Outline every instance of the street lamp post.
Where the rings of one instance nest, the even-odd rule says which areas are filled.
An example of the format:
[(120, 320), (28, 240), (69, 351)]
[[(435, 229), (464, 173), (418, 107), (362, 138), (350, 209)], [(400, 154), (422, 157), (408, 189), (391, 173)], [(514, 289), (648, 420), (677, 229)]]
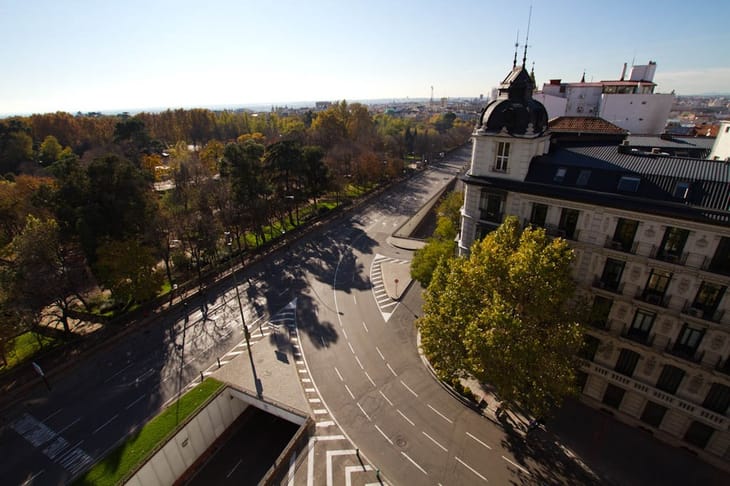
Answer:
[(246, 324), (241, 300), (239, 292), (236, 274), (232, 264), (233, 259), (232, 254), (232, 241), (230, 232), (225, 232), (225, 234), (229, 251), (229, 265), (233, 277), (236, 297), (243, 327), (245, 341), (251, 366), (257, 396), (260, 400), (262, 397), (262, 386), (257, 376), (250, 343), (250, 334)]

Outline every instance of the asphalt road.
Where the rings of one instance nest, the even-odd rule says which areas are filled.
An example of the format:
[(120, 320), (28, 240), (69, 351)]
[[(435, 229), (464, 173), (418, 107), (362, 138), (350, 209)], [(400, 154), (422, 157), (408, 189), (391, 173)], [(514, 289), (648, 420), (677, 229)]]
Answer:
[(456, 400), (429, 373), (417, 351), (416, 332), (413, 323), (422, 306), (420, 289), (412, 287), (400, 303), (384, 312), (374, 296), (372, 282), (379, 277), (379, 263), (384, 257), (396, 260), (410, 260), (412, 253), (389, 246), (386, 239), (397, 227), (455, 174), (469, 158), (466, 150), (457, 158), (435, 167), (413, 180), (392, 190), (336, 229), (324, 235), (332, 251), (325, 255), (325, 266), (331, 269), (328, 279), (309, 277), (317, 315), (308, 316), (305, 310), (298, 318), (298, 325), (306, 327), (310, 318), (312, 328), (324, 326), (331, 331), (325, 335), (312, 334), (301, 342), (313, 379), (325, 403), (341, 427), (371, 463), (381, 470), (387, 480), (394, 484), (539, 484), (590, 484), (593, 479), (559, 449), (537, 437), (526, 440), (521, 432), (511, 429), (510, 423), (495, 424)]

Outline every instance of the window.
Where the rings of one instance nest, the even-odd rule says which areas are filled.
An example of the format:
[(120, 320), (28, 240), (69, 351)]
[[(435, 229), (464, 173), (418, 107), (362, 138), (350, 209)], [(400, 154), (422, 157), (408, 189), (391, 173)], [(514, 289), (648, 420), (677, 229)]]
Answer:
[(544, 227), (548, 210), (548, 206), (543, 204), (533, 203), (531, 215), (530, 219), (530, 223), (536, 226)]
[(506, 172), (508, 167), (508, 161), (509, 157), (510, 145), (508, 142), (498, 142), (497, 147), (497, 152), (494, 169), (496, 171)]
[(479, 205), (480, 211), (480, 219), (497, 223), (502, 223), (502, 216), (503, 196), (501, 195), (482, 191), (480, 195), (480, 201)]
[(660, 425), (667, 410), (667, 408), (656, 403), (651, 401), (647, 401), (643, 412), (641, 416), (641, 420), (655, 428), (659, 428)]
[(656, 316), (656, 314), (639, 309), (636, 313), (631, 325), (626, 334), (627, 337), (638, 342), (644, 343), (648, 342), (651, 329)]
[(667, 227), (663, 240), (656, 258), (674, 263), (679, 262), (687, 240), (689, 235), (689, 231), (684, 229), (673, 227)]
[(713, 383), (713, 384), (706, 397), (703, 403), (703, 407), (722, 415), (725, 415), (730, 405), (730, 388), (720, 383)]
[(704, 334), (705, 330), (692, 327), (685, 323), (674, 346), (673, 350), (676, 354), (689, 359), (693, 359)]
[(591, 170), (581, 170), (577, 179), (576, 184), (578, 186), (586, 186), (590, 177), (591, 173)]
[(619, 181), (617, 189), (620, 192), (630, 192), (634, 193), (638, 191), (639, 186), (640, 182), (640, 178), (636, 177), (626, 176), (622, 176)]
[(579, 211), (577, 210), (567, 208), (563, 208), (561, 214), (559, 225), (559, 229), (565, 233), (565, 237), (569, 239), (576, 239), (576, 233), (577, 223), (579, 215)]
[(688, 196), (690, 184), (687, 182), (681, 181), (676, 184), (673, 194), (673, 197), (679, 199), (686, 200)]
[(602, 287), (610, 290), (617, 291), (621, 280), (622, 274), (625, 264), (625, 262), (608, 258), (605, 264), (603, 274), (601, 278)]
[(596, 295), (594, 298), (590, 316), (590, 324), (595, 327), (601, 328), (605, 328), (608, 321), (608, 317), (614, 300), (601, 296)]
[(729, 126), (725, 128), (725, 133), (730, 133), (730, 126)]
[(602, 402), (610, 407), (618, 409), (623, 398), (625, 390), (612, 384), (608, 384), (604, 394)]
[(630, 377), (632, 376), (639, 359), (639, 355), (637, 352), (624, 348), (622, 348), (619, 357), (614, 368), (617, 372)]
[(639, 222), (634, 220), (619, 218), (613, 238), (612, 242), (614, 247), (623, 251), (628, 252), (632, 251), (633, 242), (638, 228)]
[(672, 394), (675, 394), (685, 375), (685, 371), (672, 365), (664, 365), (660, 376), (656, 384), (657, 388)]
[(718, 245), (713, 258), (709, 266), (708, 271), (725, 275), (730, 275), (730, 238), (726, 237), (722, 237)]
[(588, 374), (585, 372), (579, 370), (577, 371), (576, 372), (576, 385), (578, 389), (582, 392), (584, 389), (588, 379)]
[(713, 432), (713, 429), (703, 423), (694, 420), (685, 434), (684, 439), (685, 441), (702, 449), (706, 446)]
[(585, 333), (584, 338), (584, 342), (578, 353), (580, 357), (590, 361), (594, 359), (595, 355), (600, 344), (600, 340), (594, 336)]
[(560, 167), (562, 168), (558, 168), (554, 177), (554, 182), (558, 182), (560, 183), (564, 181), (566, 173), (567, 173), (567, 169)]
[(673, 274), (667, 272), (653, 269), (647, 281), (642, 297), (646, 302), (657, 305), (661, 305), (668, 286)]
[(697, 294), (692, 305), (693, 308), (700, 309), (703, 313), (703, 318), (710, 320), (712, 319), (727, 288), (728, 287), (706, 282), (702, 282)]

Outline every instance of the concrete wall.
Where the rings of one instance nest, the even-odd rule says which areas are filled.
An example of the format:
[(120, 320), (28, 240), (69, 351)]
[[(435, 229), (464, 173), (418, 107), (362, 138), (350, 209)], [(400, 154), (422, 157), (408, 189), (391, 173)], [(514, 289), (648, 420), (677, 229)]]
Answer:
[(659, 134), (663, 133), (674, 98), (674, 94), (604, 94), (601, 103), (599, 116), (604, 119), (634, 134)]
[(213, 443), (233, 422), (248, 406), (244, 401), (234, 398), (229, 389), (225, 389), (195, 416), (146, 463), (124, 484), (132, 486), (161, 485), (172, 485)]
[(721, 160), (723, 161), (730, 160), (730, 122), (721, 122), (719, 131), (711, 152), (709, 158), (712, 160)]

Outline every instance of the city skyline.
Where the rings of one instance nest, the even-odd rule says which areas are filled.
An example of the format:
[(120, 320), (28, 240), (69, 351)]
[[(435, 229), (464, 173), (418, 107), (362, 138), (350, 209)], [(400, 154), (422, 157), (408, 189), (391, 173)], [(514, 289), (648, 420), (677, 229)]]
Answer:
[[(11, 47), (0, 52), (0, 62), (6, 75), (0, 78), (0, 116), (60, 111), (76, 112), (228, 106), (279, 105), (312, 101), (430, 98), (451, 98), (487, 96), (510, 69), (518, 38), (518, 63), (522, 60), (531, 1), (516, 1), (504, 12), (500, 3), (462, 0), (443, 5), (439, 2), (358, 2), (346, 4), (322, 0), (303, 4), (287, 1), (268, 4), (214, 0), (205, 4), (205, 10), (191, 1), (133, 2), (110, 6), (81, 0), (60, 4), (44, 0), (30, 3), (0, 0), (0, 25)], [(619, 78), (623, 64), (657, 62), (657, 92), (695, 95), (730, 92), (730, 60), (720, 52), (726, 38), (723, 22), (730, 12), (730, 5), (716, 0), (703, 5), (702, 13), (683, 2), (614, 2), (611, 9), (585, 2), (570, 0), (555, 2), (533, 2), (526, 67), (534, 65), (538, 87), (553, 78), (577, 82), (585, 71), (586, 82)]]

